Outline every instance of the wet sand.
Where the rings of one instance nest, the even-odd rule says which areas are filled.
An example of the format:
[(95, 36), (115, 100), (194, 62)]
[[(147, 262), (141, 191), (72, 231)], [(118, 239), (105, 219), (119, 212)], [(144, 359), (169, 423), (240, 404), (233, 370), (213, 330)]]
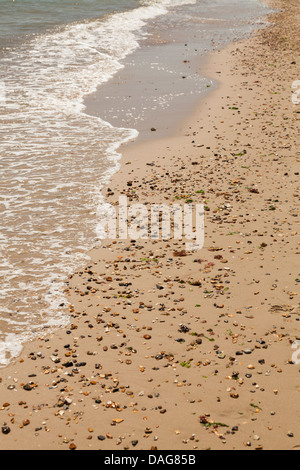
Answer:
[(271, 0), (270, 5), (285, 9), (272, 16), (272, 25), (249, 39), (213, 54), (202, 72), (220, 83), (219, 87), (200, 102), (197, 111), (186, 121), (172, 138), (154, 139), (124, 147), (121, 171), (113, 179), (107, 191), (108, 203), (117, 203), (119, 195), (126, 195), (134, 203), (167, 203), (190, 200), (206, 205), (205, 247), (199, 252), (185, 252), (185, 245), (179, 241), (106, 241), (104, 247), (92, 251), (89, 265), (68, 278), (65, 292), (69, 300), (70, 326), (27, 345), (19, 359), (12, 365), (0, 371), (0, 449), (93, 449), (126, 450), (281, 449), (297, 449), (300, 445), (299, 413), (300, 366), (292, 362), (294, 341), (299, 337), (299, 208), (299, 107), (292, 104), (292, 83), (299, 78), (298, 0)]

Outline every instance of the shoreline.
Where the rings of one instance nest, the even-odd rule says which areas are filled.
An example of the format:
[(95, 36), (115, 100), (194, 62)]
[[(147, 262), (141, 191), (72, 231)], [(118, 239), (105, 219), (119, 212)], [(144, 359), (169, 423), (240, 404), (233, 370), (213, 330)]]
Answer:
[[(118, 193), (125, 194), (134, 202), (172, 201), (175, 193), (206, 200), (210, 208), (206, 221), (206, 241), (204, 251), (181, 258), (173, 255), (181, 249), (181, 243), (171, 242), (111, 243), (111, 248), (92, 250), (92, 263), (72, 277), (66, 293), (70, 300), (71, 326), (67, 329), (26, 345), (21, 358), (0, 372), (1, 426), (10, 426), (11, 432), (2, 438), (3, 448), (59, 448), (144, 449), (265, 448), (292, 448), (297, 444), (299, 415), (297, 366), (290, 364), (293, 342), (299, 333), (299, 304), (297, 300), (295, 279), (297, 275), (296, 207), (298, 159), (296, 141), (297, 116), (289, 97), (290, 89), (280, 81), (280, 66), (292, 83), (293, 61), (297, 61), (297, 51), (292, 50), (292, 11), (297, 2), (278, 2), (274, 5), (287, 4), (287, 11), (275, 14), (278, 22), (249, 39), (213, 54), (206, 66), (208, 72), (220, 77), (221, 85), (201, 101), (198, 111), (185, 121), (176, 137), (124, 146), (121, 171), (114, 176), (109, 185), (114, 190), (107, 202), (116, 202)], [(285, 46), (275, 41), (280, 19), (290, 20), (290, 36)], [(267, 41), (276, 46), (276, 58), (280, 65), (266, 70), (265, 55), (270, 50)], [(273, 93), (278, 93), (283, 103), (279, 106)], [(194, 195), (197, 188), (205, 191), (205, 196)], [(119, 282), (134, 285), (123, 289)], [(189, 328), (188, 332), (181, 331), (181, 323)], [(269, 89), (270, 75), (275, 91)], [(201, 281), (201, 287), (194, 287), (195, 281)]]
[[(159, 34), (157, 30), (145, 26), (145, 37), (141, 40), (140, 47), (122, 61), (123, 67), (107, 82), (99, 86), (96, 91), (85, 98), (86, 114), (101, 118), (118, 128), (138, 129), (139, 134), (138, 138), (121, 145), (120, 149), (133, 145), (176, 136), (189, 117), (196, 114), (200, 103), (218, 87), (219, 76), (215, 75), (214, 79), (205, 75), (203, 71), (213, 55), (235, 43), (244, 41), (252, 37), (268, 24), (268, 19), (272, 14), (270, 6), (270, 11), (262, 13), (256, 19), (252, 18), (231, 26), (236, 33), (231, 36), (222, 31), (219, 38), (209, 46), (206, 42), (202, 49), (197, 43), (204, 39), (200, 34), (196, 41), (196, 33), (193, 29), (188, 33), (182, 25), (175, 27), (175, 32), (169, 33), (164, 31)], [(152, 106), (157, 104), (158, 96), (164, 96), (169, 90), (170, 86), (174, 86), (175, 103), (172, 103), (173, 96), (168, 104), (169, 108), (158, 107), (155, 113), (151, 110)], [(166, 68), (174, 69), (175, 79), (171, 77), (166, 89), (166, 76), (158, 70), (158, 53), (162, 63), (166, 63)], [(148, 104), (147, 116), (137, 112), (137, 103), (133, 95), (140, 95), (142, 100), (151, 98)], [(109, 109), (108, 102), (120, 94), (120, 108), (116, 117), (116, 110)], [(183, 84), (190, 81), (181, 78), (195, 80), (186, 90)], [(259, 0), (259, 4), (268, 8), (267, 2)], [(251, 25), (251, 31), (247, 31), (247, 26)], [(146, 64), (151, 65), (148, 71)], [(180, 66), (184, 68), (179, 73)], [(184, 100), (179, 96), (184, 94)]]

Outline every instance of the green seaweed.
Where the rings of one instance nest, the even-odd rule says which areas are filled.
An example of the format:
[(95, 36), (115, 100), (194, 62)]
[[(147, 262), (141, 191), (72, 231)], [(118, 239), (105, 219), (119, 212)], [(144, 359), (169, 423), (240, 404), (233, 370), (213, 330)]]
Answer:
[(181, 362), (180, 364), (182, 367), (191, 368), (191, 362), (189, 361), (185, 362)]

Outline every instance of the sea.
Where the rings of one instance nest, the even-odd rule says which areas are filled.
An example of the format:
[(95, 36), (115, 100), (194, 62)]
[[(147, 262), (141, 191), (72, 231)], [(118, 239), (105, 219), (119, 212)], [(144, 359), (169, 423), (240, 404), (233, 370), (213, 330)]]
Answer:
[[(64, 308), (68, 303), (63, 294), (64, 283), (69, 275), (89, 261), (89, 250), (97, 245), (98, 209), (106, 201), (101, 191), (120, 167), (122, 145), (139, 138), (139, 119), (132, 119), (129, 125), (120, 125), (118, 87), (102, 108), (110, 104), (110, 115), (117, 119), (110, 121), (105, 113), (101, 114), (101, 91), (129, 63), (137, 63), (143, 48), (156, 41), (156, 64), (151, 63), (151, 68), (164, 68), (160, 56), (158, 34), (168, 36), (174, 31), (187, 32), (197, 46), (196, 53), (198, 60), (213, 49), (252, 34), (254, 30), (267, 24), (265, 16), (270, 11), (258, 0), (0, 0), (0, 367), (6, 366), (21, 353), (24, 343), (42, 334), (67, 325), (69, 318)], [(155, 96), (157, 115), (167, 107), (176, 106), (176, 99), (183, 99), (188, 94), (195, 99), (209, 87), (209, 81), (198, 73), (190, 72), (189, 81), (178, 81), (179, 85), (162, 96)], [(89, 113), (85, 99), (100, 92), (97, 112)], [(173, 61), (165, 68), (169, 78), (183, 73), (182, 69), (172, 68)], [(143, 110), (136, 110), (138, 116), (147, 114), (147, 102), (143, 102)], [(184, 42), (186, 36), (182, 33), (179, 40)]]

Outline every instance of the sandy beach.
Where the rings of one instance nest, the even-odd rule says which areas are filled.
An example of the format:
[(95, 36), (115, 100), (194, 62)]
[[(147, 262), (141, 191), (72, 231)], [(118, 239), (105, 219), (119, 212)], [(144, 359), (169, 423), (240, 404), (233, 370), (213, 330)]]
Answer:
[(91, 251), (91, 262), (66, 280), (65, 291), (68, 300), (69, 326), (26, 345), (20, 358), (0, 372), (0, 449), (65, 450), (296, 450), (300, 448), (300, 351), (298, 363), (296, 340), (300, 340), (299, 265), (299, 106), (292, 102), (292, 84), (299, 78), (299, 0), (268, 0), (268, 4), (279, 10), (269, 18), (270, 25), (254, 34), (250, 39), (234, 44), (209, 56), (199, 73), (219, 82), (219, 86), (201, 100), (172, 136), (159, 138), (159, 122), (154, 122), (148, 138), (122, 147), (122, 166), (104, 192), (109, 203), (117, 206), (120, 195), (127, 196), (130, 202), (148, 205), (160, 203), (171, 204), (190, 201), (205, 206), (205, 245), (201, 251), (187, 252), (183, 242), (176, 240), (105, 241), (104, 246)]

